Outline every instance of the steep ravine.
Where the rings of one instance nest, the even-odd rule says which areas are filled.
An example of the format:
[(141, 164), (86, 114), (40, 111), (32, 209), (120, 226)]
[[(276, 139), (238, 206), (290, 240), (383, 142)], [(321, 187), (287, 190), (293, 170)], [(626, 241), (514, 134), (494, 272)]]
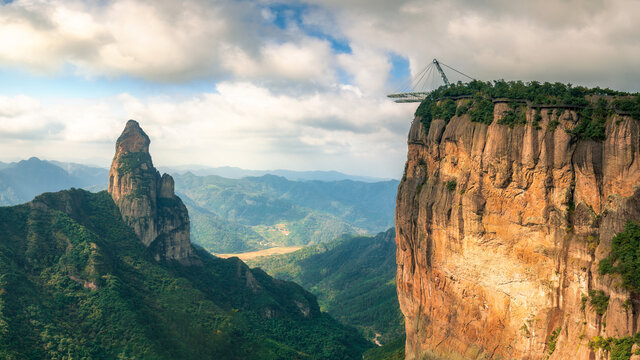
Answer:
[[(578, 115), (570, 108), (559, 111), (550, 106), (540, 110), (539, 126), (534, 125), (535, 110), (527, 107), (527, 124), (510, 127), (496, 121), (507, 109), (507, 103), (496, 103), (492, 125), (471, 122), (468, 114), (453, 117), (448, 121), (433, 119), (427, 133), (419, 118), (413, 121), (409, 135), (406, 173), (399, 187), (396, 212), (397, 280), (400, 305), (406, 319), (406, 359), (434, 358), (455, 359), (608, 359), (607, 353), (592, 350), (587, 343), (596, 336), (623, 337), (637, 332), (639, 302), (621, 286), (620, 277), (598, 275), (598, 262), (609, 254), (612, 236), (623, 230), (627, 221), (640, 221), (640, 147), (638, 122), (627, 116), (615, 115), (606, 123), (606, 140), (578, 140), (565, 130), (573, 128)], [(604, 315), (599, 315), (589, 301), (584, 301), (590, 290), (602, 290), (610, 299)], [(554, 131), (548, 125), (556, 120), (560, 123)]]

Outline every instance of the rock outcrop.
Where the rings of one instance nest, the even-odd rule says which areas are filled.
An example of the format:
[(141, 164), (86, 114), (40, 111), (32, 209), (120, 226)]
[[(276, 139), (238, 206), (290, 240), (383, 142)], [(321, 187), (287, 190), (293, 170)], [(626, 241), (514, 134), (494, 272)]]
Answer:
[(150, 248), (156, 260), (174, 260), (187, 265), (197, 264), (199, 260), (194, 256), (190, 241), (190, 223), (187, 209), (179, 197), (174, 194), (174, 179), (166, 173), (161, 177), (159, 172), (154, 168), (149, 151), (150, 139), (135, 120), (129, 120), (116, 144), (116, 152), (110, 169), (108, 191), (120, 210), (123, 219), (134, 231), (144, 245)]
[[(400, 304), (406, 319), (406, 351), (407, 359), (607, 359), (608, 353), (591, 349), (587, 343), (596, 336), (621, 338), (638, 332), (638, 299), (622, 287), (619, 277), (598, 275), (598, 262), (609, 254), (612, 236), (624, 229), (626, 221), (640, 221), (640, 135), (638, 122), (628, 116), (614, 115), (606, 124), (605, 141), (578, 140), (565, 130), (574, 127), (577, 114), (571, 109), (556, 111), (550, 107), (539, 110), (542, 117), (533, 122), (534, 110), (527, 108), (527, 124), (511, 127), (497, 124), (496, 120), (490, 125), (471, 122), (469, 115), (455, 116), (448, 121), (433, 119), (427, 132), (419, 119), (414, 120), (409, 134), (406, 172), (398, 190), (396, 220), (397, 262), (397, 287)], [(600, 316), (588, 298), (590, 290), (601, 290), (610, 298), (604, 313)], [(506, 104), (495, 104), (494, 119), (505, 111)]]

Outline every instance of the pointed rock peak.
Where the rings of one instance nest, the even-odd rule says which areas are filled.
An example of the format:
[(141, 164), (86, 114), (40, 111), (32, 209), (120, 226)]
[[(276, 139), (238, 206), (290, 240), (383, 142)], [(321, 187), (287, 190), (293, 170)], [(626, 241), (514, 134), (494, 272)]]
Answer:
[(140, 152), (149, 153), (149, 148), (150, 140), (146, 133), (142, 129), (137, 121), (133, 120), (129, 120), (126, 125), (122, 133), (116, 143), (116, 154), (130, 152)]
[(154, 168), (149, 151), (150, 139), (135, 120), (129, 120), (116, 144), (116, 151), (109, 174), (109, 183), (108, 192), (120, 210), (122, 218), (134, 231), (144, 245), (148, 247), (157, 260), (174, 260), (186, 265), (200, 264), (199, 259), (194, 255), (190, 242), (190, 224), (187, 210), (179, 197), (175, 196), (175, 184), (173, 178), (166, 173), (161, 177), (159, 172)]

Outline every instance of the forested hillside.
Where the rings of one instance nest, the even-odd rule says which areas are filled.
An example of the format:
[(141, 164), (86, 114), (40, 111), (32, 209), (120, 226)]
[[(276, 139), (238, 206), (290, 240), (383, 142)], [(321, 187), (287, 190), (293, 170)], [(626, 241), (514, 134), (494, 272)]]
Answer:
[(404, 334), (403, 318), (399, 308), (395, 287), (396, 266), (395, 261), (395, 228), (373, 237), (365, 236), (347, 236), (329, 243), (310, 246), (289, 254), (259, 258), (246, 262), (251, 266), (258, 267), (277, 278), (296, 282), (316, 295), (322, 309), (343, 322), (360, 328), (369, 339), (377, 339), (382, 343), (388, 343)]
[(359, 234), (379, 232), (393, 225), (394, 217), (394, 201), (398, 183), (396, 180), (374, 183), (357, 182), (348, 180), (331, 182), (315, 181), (292, 181), (272, 175), (239, 179), (229, 179), (216, 176), (201, 177), (189, 174), (175, 176), (176, 190), (185, 201), (194, 219), (193, 226), (193, 240), (211, 251), (219, 253), (248, 251), (281, 245), (303, 245), (330, 241), (345, 233)]
[(125, 223), (109, 194), (102, 192), (95, 194), (80, 189), (41, 195), (29, 204), (0, 208), (0, 359), (81, 359), (145, 358), (150, 359), (232, 359), (360, 359), (364, 350), (371, 346), (353, 329), (341, 325), (319, 309), (315, 297), (294, 283), (276, 280), (259, 270), (251, 270), (238, 259), (218, 259), (201, 250), (195, 249), (201, 265), (186, 266), (153, 260), (148, 250)]

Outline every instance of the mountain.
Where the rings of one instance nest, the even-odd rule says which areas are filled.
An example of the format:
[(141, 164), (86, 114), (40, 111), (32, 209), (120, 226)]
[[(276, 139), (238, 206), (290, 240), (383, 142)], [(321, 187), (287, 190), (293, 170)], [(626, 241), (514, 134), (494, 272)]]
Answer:
[(67, 172), (67, 173), (81, 181), (82, 185), (79, 187), (88, 188), (101, 185), (106, 184), (105, 180), (109, 170), (100, 167), (90, 166), (81, 164), (49, 160), (48, 162), (58, 166)]
[(105, 182), (107, 170), (99, 168), (95, 168), (77, 164), (44, 161), (33, 157), (16, 163), (8, 164), (4, 168), (0, 168), (0, 205), (12, 205), (26, 202), (31, 200), (37, 195), (44, 192), (56, 191), (73, 187), (82, 188)]
[(200, 206), (183, 194), (179, 196), (183, 198), (189, 212), (191, 221), (191, 239), (195, 243), (214, 253), (237, 253), (253, 249), (258, 249), (267, 246), (266, 239), (250, 227), (236, 222), (227, 220), (212, 212)]
[(258, 269), (251, 269), (238, 259), (219, 259), (189, 243), (189, 222), (184, 205), (173, 191), (169, 175), (159, 176), (148, 154), (148, 138), (135, 122), (129, 122), (118, 142), (109, 178), (109, 192), (92, 193), (77, 189), (43, 194), (26, 204), (10, 207), (0, 207), (0, 359), (80, 358), (103, 359), (126, 358), (178, 359), (361, 359), (363, 351), (372, 346), (352, 328), (345, 327), (320, 310), (315, 297), (294, 283), (274, 279)]
[[(330, 241), (345, 233), (375, 233), (393, 225), (393, 204), (398, 182), (394, 180), (375, 183), (348, 180), (336, 181), (293, 181), (271, 175), (238, 179), (230, 179), (214, 176), (202, 177), (189, 173), (175, 177), (177, 191), (191, 214), (192, 240), (214, 253), (234, 253), (262, 249), (279, 245), (301, 245)], [(75, 187), (97, 192), (107, 188), (108, 170), (79, 164), (32, 159), (10, 164), (0, 172), (0, 205), (13, 205), (29, 201), (42, 192), (51, 192)]]
[(0, 209), (0, 272), (1, 302), (0, 322), (5, 330), (0, 332), (0, 359), (78, 358), (107, 359), (116, 357), (169, 359), (240, 358), (264, 359), (269, 358), (357, 358), (368, 345), (354, 330), (346, 328), (320, 311), (314, 297), (295, 284), (275, 280), (258, 270), (251, 270), (238, 259), (218, 259), (196, 248), (194, 254), (202, 263), (198, 266), (184, 266), (177, 263), (157, 262), (132, 229), (122, 221), (118, 209), (106, 192), (94, 194), (79, 189), (42, 195), (29, 204)]
[(280, 176), (292, 181), (306, 181), (310, 180), (329, 181), (337, 181), (348, 180), (366, 182), (376, 182), (387, 181), (391, 179), (346, 174), (336, 171), (299, 171), (279, 169), (277, 170), (249, 170), (236, 167), (231, 167), (227, 166), (214, 168), (194, 165), (186, 165), (184, 166), (178, 166), (161, 168), (162, 171), (170, 171), (176, 174), (184, 174), (189, 172), (195, 175), (202, 176), (214, 175), (227, 178), (236, 179), (240, 179), (246, 177), (260, 177), (266, 175), (271, 175)]
[(419, 107), (408, 137), (408, 152), (405, 174), (398, 190), (396, 217), (397, 265), (397, 288), (400, 306), (406, 318), (406, 359), (439, 358), (476, 359), (481, 358), (556, 359), (629, 359), (638, 343), (640, 246), (640, 160), (640, 95), (554, 84), (507, 82), (474, 82), (442, 88), (430, 94)]
[[(205, 224), (199, 224), (194, 234), (201, 245), (212, 251), (220, 253), (246, 251), (281, 245), (302, 245), (330, 241), (344, 233), (376, 233), (393, 225), (394, 203), (398, 181), (372, 183), (356, 182), (348, 180), (328, 182), (318, 181), (291, 181), (281, 177), (269, 175), (239, 179), (229, 179), (216, 176), (201, 177), (188, 173), (176, 176), (176, 191), (183, 196), (191, 212), (200, 214), (202, 219), (208, 218), (201, 209), (217, 216)], [(243, 241), (232, 244), (220, 238), (220, 218), (229, 222), (221, 226), (226, 229), (237, 228), (241, 232), (235, 237)], [(257, 233), (262, 238), (256, 238), (253, 233)]]
[(123, 219), (133, 229), (144, 245), (152, 249), (156, 260), (174, 260), (186, 265), (193, 265), (200, 262), (193, 254), (190, 242), (190, 223), (187, 209), (181, 200), (174, 192), (174, 179), (168, 174), (160, 175), (153, 165), (149, 151), (150, 139), (135, 120), (129, 120), (123, 132), (116, 142), (116, 152), (109, 173), (109, 180), (108, 191), (119, 209)]
[(386, 344), (404, 335), (403, 318), (399, 308), (395, 286), (396, 265), (394, 260), (396, 251), (395, 240), (395, 229), (390, 229), (373, 237), (365, 236), (346, 236), (336, 241), (306, 247), (295, 252), (283, 255), (264, 257), (246, 261), (250, 266), (257, 267), (276, 278), (289, 281), (294, 281), (317, 296), (321, 309), (326, 311), (332, 316), (344, 323), (355, 326), (362, 330), (367, 338)]

